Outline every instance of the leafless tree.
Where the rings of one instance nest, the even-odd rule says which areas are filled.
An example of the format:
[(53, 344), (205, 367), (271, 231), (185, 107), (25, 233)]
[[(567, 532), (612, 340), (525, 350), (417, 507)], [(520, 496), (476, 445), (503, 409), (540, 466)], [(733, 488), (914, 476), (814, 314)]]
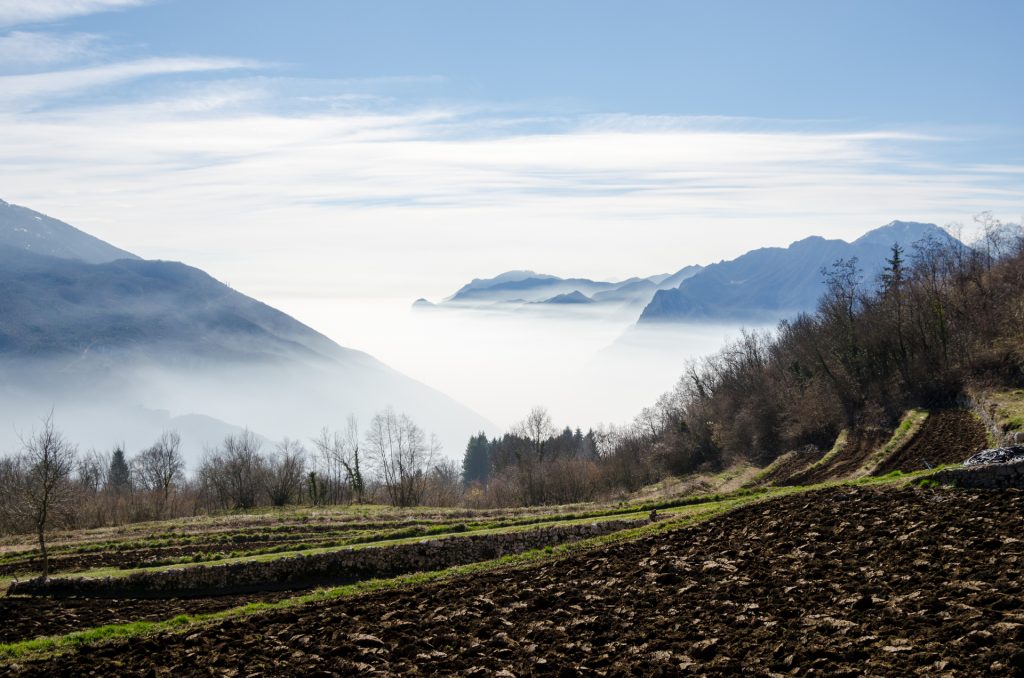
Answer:
[(528, 445), (517, 445), (512, 450), (516, 460), (520, 483), (524, 496), (524, 501), (530, 505), (543, 502), (542, 494), (541, 469), (548, 457), (546, 441), (554, 435), (555, 431), (548, 411), (543, 406), (535, 406), (524, 420), (512, 428), (513, 432), (521, 438), (528, 441)]
[(357, 502), (362, 502), (365, 485), (361, 466), (358, 421), (354, 416), (349, 415), (345, 432), (337, 431), (331, 432), (326, 426), (322, 429), (319, 436), (312, 441), (317, 449), (317, 457), (324, 471), (320, 481), (326, 480), (328, 485), (326, 493), (330, 501), (337, 503), (349, 497), (354, 497)]
[(428, 480), (428, 486), (424, 499), (424, 503), (431, 506), (455, 506), (459, 504), (464, 492), (464, 486), (462, 482), (461, 472), (458, 466), (450, 460), (445, 459), (438, 462), (430, 470)]
[(181, 437), (176, 431), (167, 431), (162, 434), (154, 445), (138, 454), (133, 460), (132, 476), (144, 490), (148, 491), (157, 499), (158, 505), (157, 515), (163, 517), (169, 509), (170, 497), (175, 486), (183, 482), (185, 465), (181, 452)]
[(367, 451), (376, 467), (390, 502), (397, 506), (412, 506), (421, 504), (427, 487), (428, 471), (434, 460), (440, 453), (440, 446), (435, 437), (429, 437), (405, 414), (398, 415), (390, 408), (375, 415), (366, 436)]
[(258, 437), (246, 428), (240, 434), (227, 436), (224, 441), (222, 454), (223, 466), (222, 470), (226, 477), (229, 495), (233, 503), (233, 508), (251, 508), (257, 505), (264, 471), (264, 461), (260, 454), (262, 444)]
[(300, 442), (286, 438), (277, 445), (275, 452), (268, 460), (264, 481), (266, 493), (272, 505), (277, 506), (284, 506), (301, 500), (302, 487), (305, 474), (306, 451)]
[(39, 540), (43, 579), (49, 576), (49, 563), (46, 545), (46, 531), (54, 517), (72, 497), (70, 479), (76, 457), (76, 448), (55, 428), (51, 414), (44, 419), (42, 428), (23, 442), (20, 460), (24, 475), (22, 499), (24, 510), (28, 512)]

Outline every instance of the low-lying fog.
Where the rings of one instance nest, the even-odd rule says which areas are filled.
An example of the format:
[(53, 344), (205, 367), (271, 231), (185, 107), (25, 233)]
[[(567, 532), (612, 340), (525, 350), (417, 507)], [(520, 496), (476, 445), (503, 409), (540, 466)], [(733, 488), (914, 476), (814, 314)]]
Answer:
[(627, 308), (611, 311), (584, 305), (528, 306), (488, 310), (441, 307), (412, 310), (408, 299), (314, 299), (278, 298), (270, 302), (342, 344), (368, 352), (398, 370), (444, 392), (493, 421), (501, 430), (524, 417), (533, 405), (545, 405), (557, 426), (589, 427), (604, 423), (624, 423), (676, 383), (687, 360), (717, 351), (728, 340), (737, 338), (742, 328), (763, 329), (763, 325), (721, 324), (688, 324), (633, 327), (641, 309)]
[(688, 359), (711, 353), (739, 334), (740, 325), (698, 324), (638, 329), (632, 326), (639, 311), (567, 306), (493, 310), (442, 308), (412, 310), (408, 300), (290, 299), (266, 300), (346, 347), (361, 350), (420, 383), (414, 383), (357, 352), (332, 363), (298, 358), (265, 364), (228, 366), (175, 353), (85, 355), (70, 359), (0, 364), (0, 455), (20, 449), (19, 435), (30, 434), (52, 407), (56, 425), (81, 449), (109, 450), (118, 442), (134, 453), (151, 444), (163, 429), (179, 430), (189, 468), (195, 469), (205, 447), (219, 444), (225, 436), (246, 426), (271, 443), (288, 436), (308, 444), (323, 426), (341, 428), (350, 413), (359, 419), (364, 431), (374, 413), (388, 406), (409, 414), (427, 433), (436, 433), (448, 458), (460, 460), (469, 437), (481, 430), (495, 436), (523, 418), (535, 404), (548, 407), (555, 425), (586, 428), (626, 422), (676, 383)]

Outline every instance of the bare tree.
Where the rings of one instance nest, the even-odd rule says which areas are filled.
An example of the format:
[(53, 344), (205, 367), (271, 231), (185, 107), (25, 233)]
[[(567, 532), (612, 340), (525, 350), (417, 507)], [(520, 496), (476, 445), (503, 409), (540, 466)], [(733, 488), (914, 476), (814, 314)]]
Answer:
[(172, 490), (184, 480), (184, 462), (181, 452), (181, 437), (176, 431), (165, 431), (154, 445), (140, 453), (132, 460), (133, 476), (142, 488), (152, 493), (158, 500), (158, 515), (163, 516), (168, 509)]
[(450, 460), (445, 459), (434, 465), (429, 473), (427, 490), (425, 494), (424, 503), (431, 506), (455, 506), (459, 504), (464, 492), (464, 486), (462, 480), (461, 471), (455, 463)]
[(326, 475), (326, 479), (331, 486), (326, 490), (330, 500), (337, 503), (349, 496), (353, 496), (357, 502), (362, 502), (365, 485), (361, 467), (358, 422), (354, 415), (349, 415), (345, 432), (336, 431), (332, 433), (326, 426), (322, 429), (319, 436), (313, 440)]
[(388, 409), (374, 416), (366, 437), (368, 452), (376, 467), (391, 503), (397, 506), (412, 506), (421, 504), (428, 485), (428, 470), (440, 451), (440, 446), (434, 435), (428, 439), (424, 432), (405, 414), (397, 415), (392, 408)]
[(267, 496), (273, 506), (283, 506), (300, 501), (305, 470), (306, 451), (301, 443), (287, 438), (277, 445), (275, 454), (270, 457), (267, 463), (267, 469), (264, 475), (264, 484)]
[(520, 482), (526, 503), (533, 504), (542, 502), (542, 493), (540, 474), (540, 468), (546, 461), (548, 449), (546, 443), (555, 433), (549, 413), (544, 407), (538, 406), (533, 408), (524, 420), (513, 427), (513, 433), (528, 442), (528, 445), (515, 445), (512, 450), (516, 460)]
[(38, 538), (42, 563), (42, 578), (49, 576), (49, 563), (46, 545), (46, 531), (55, 515), (71, 497), (70, 476), (74, 466), (76, 450), (55, 427), (51, 414), (44, 419), (42, 429), (22, 442), (22, 453), (20, 459), (24, 476), (22, 488), (24, 508), (29, 514)]

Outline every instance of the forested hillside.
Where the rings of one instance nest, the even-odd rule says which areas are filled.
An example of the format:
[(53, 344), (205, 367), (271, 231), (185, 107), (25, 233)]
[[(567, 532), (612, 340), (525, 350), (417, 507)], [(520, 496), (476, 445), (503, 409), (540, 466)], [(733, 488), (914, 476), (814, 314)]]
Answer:
[[(875, 276), (864, 276), (856, 260), (839, 260), (822, 273), (826, 290), (815, 310), (781, 322), (774, 333), (749, 332), (714, 355), (687, 366), (675, 388), (645, 410), (629, 426), (598, 432), (595, 439), (599, 454), (591, 458), (576, 453), (558, 455), (553, 437), (543, 452), (536, 436), (525, 434), (511, 465), (506, 454), (493, 456), (491, 471), (504, 482), (518, 483), (524, 496), (532, 496), (537, 477), (553, 488), (565, 488), (560, 473), (576, 480), (585, 477), (611, 491), (631, 491), (672, 474), (719, 470), (742, 461), (764, 467), (787, 451), (812, 448), (820, 453), (833, 447), (842, 430), (891, 432), (909, 407), (942, 408), (962, 403), (969, 388), (1020, 388), (1024, 383), (1024, 239), (1000, 223), (987, 220), (984, 238), (972, 248), (951, 239), (924, 238), (908, 249), (893, 245), (883, 270)], [(496, 452), (517, 437), (491, 442)], [(556, 490), (550, 499), (564, 500), (564, 493)], [(527, 421), (516, 430), (528, 431)]]

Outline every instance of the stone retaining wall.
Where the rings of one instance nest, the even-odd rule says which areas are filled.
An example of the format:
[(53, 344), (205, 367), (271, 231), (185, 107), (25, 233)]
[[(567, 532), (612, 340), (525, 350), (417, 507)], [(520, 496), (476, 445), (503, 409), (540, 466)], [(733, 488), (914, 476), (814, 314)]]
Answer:
[(263, 561), (249, 561), (178, 568), (136, 573), (123, 577), (34, 579), (11, 584), (7, 594), (95, 597), (175, 597), (303, 588), (318, 585), (337, 585), (372, 578), (386, 578), (419, 571), (429, 571), (496, 558), (529, 550), (602, 535), (645, 524), (647, 519), (633, 519), (547, 527), (505, 533), (442, 538), (389, 546), (341, 550), (309, 555), (300, 554)]
[(945, 484), (967, 489), (1004, 489), (1015, 488), (1024, 489), (1024, 460), (1014, 463), (994, 464), (946, 469), (927, 477), (944, 485)]

